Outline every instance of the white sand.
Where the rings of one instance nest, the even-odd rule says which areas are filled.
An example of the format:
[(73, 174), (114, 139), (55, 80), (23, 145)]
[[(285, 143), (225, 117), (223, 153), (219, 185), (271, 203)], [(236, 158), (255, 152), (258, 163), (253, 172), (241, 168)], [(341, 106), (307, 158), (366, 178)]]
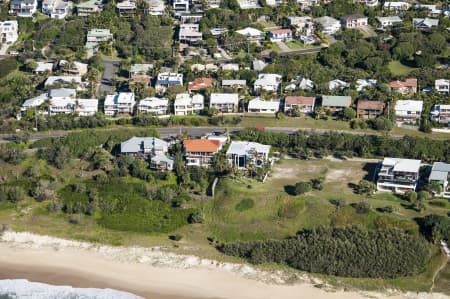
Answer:
[(292, 285), (285, 283), (293, 275), (279, 271), (274, 272), (262, 271), (246, 265), (222, 263), (193, 256), (172, 254), (160, 248), (118, 247), (100, 246), (93, 244), (25, 233), (5, 232), (0, 239), (0, 264), (16, 265), (20, 267), (47, 268), (52, 267), (69, 273), (72, 271), (83, 274), (86, 278), (92, 277), (93, 281), (104, 280), (114, 287), (134, 291), (139, 294), (154, 293), (168, 295), (201, 298), (255, 299), (272, 298), (288, 299), (299, 298), (330, 299), (360, 299), (369, 297), (398, 299), (405, 298), (416, 298), (433, 299), (450, 298), (442, 294), (414, 293), (406, 293), (402, 294), (391, 291), (391, 295), (376, 293), (361, 292), (327, 291), (314, 287), (312, 283), (321, 283), (309, 280), (305, 275), (302, 283)]

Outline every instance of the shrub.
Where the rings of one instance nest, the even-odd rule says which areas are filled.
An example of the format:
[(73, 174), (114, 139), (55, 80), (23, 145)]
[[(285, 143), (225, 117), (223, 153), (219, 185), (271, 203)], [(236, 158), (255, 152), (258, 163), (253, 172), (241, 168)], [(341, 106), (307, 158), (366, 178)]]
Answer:
[(386, 213), (393, 213), (394, 209), (392, 206), (388, 206), (384, 207), (381, 207), (377, 209), (379, 212)]
[(371, 209), (370, 205), (367, 201), (363, 201), (358, 203), (352, 204), (352, 207), (355, 209), (356, 213), (361, 214), (365, 214), (369, 213)]
[(203, 214), (197, 211), (192, 213), (188, 216), (188, 222), (191, 224), (199, 223), (203, 223), (204, 222), (204, 218)]
[(183, 237), (183, 236), (179, 234), (174, 234), (176, 235), (171, 235), (170, 234), (169, 239), (175, 241), (180, 241)]
[(280, 240), (267, 240), (243, 242), (224, 244), (218, 248), (225, 254), (242, 257), (254, 263), (260, 263), (271, 262), (285, 264), (296, 269), (317, 273), (349, 277), (392, 278), (413, 275), (421, 272), (430, 257), (430, 248), (427, 242), (421, 237), (405, 233), (397, 229), (367, 231), (356, 227), (350, 228), (320, 228), (312, 230), (304, 230), (299, 232), (296, 237)]
[(235, 206), (235, 210), (241, 212), (247, 210), (248, 210), (254, 207), (254, 202), (252, 199), (246, 198), (244, 199), (243, 199), (238, 203)]
[(294, 195), (298, 195), (306, 193), (312, 190), (312, 186), (311, 183), (307, 182), (299, 182), (294, 185), (294, 189), (293, 191)]
[(439, 207), (445, 208), (446, 206), (446, 202), (442, 201), (432, 201), (430, 202), (429, 203), (429, 204), (434, 206)]
[(357, 194), (366, 195), (372, 195), (376, 190), (376, 185), (372, 182), (365, 180), (360, 180), (358, 184), (355, 189), (355, 191)]
[(417, 199), (417, 193), (415, 191), (409, 190), (404, 194), (406, 200), (407, 200), (412, 203), (414, 203)]

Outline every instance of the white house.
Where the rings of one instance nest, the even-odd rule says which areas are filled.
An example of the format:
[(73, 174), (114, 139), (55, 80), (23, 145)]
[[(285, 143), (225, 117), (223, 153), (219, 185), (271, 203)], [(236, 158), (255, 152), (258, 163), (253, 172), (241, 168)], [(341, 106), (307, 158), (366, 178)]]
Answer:
[(71, 10), (73, 5), (72, 2), (68, 1), (68, 2), (61, 0), (44, 0), (42, 3), (42, 13), (48, 15), (52, 18), (59, 19), (63, 19), (69, 14)]
[(187, 23), (189, 24), (182, 24), (180, 25), (179, 34), (179, 41), (182, 42), (192, 43), (194, 42), (201, 41), (203, 37), (202, 38), (202, 34), (199, 30), (199, 24), (193, 24)]
[(59, 64), (58, 64), (62, 72), (67, 74), (79, 76), (83, 76), (87, 74), (88, 68), (88, 64), (82, 63), (77, 61), (73, 61), (71, 67), (69, 62), (65, 60), (60, 60)]
[(430, 113), (430, 119), (438, 122), (442, 124), (446, 124), (450, 127), (450, 104), (444, 105), (440, 104), (438, 105), (434, 105), (431, 110)]
[(222, 80), (222, 87), (224, 87), (237, 88), (237, 89), (246, 87), (247, 85), (246, 80)]
[(281, 84), (282, 80), (282, 76), (277, 74), (259, 74), (257, 79), (255, 80), (254, 85), (254, 90), (256, 91), (261, 90), (269, 92), (278, 92), (280, 84)]
[(430, 175), (428, 179), (429, 182), (433, 182), (439, 184), (441, 187), (441, 191), (443, 192), (437, 193), (435, 195), (450, 199), (450, 164), (445, 163), (441, 162), (435, 162), (432, 167)]
[(404, 193), (407, 191), (415, 191), (419, 177), (419, 171), (421, 163), (421, 160), (404, 159), (396, 158), (391, 158), (385, 157), (381, 165), (380, 169), (378, 173), (377, 188), (378, 191), (387, 191), (397, 193)]
[(145, 98), (141, 100), (140, 101), (137, 109), (139, 113), (152, 113), (156, 115), (166, 115), (168, 112), (168, 104), (169, 100), (166, 98), (160, 98), (153, 97), (149, 98)]
[(88, 56), (92, 56), (95, 51), (96, 51), (99, 44), (103, 42), (108, 42), (112, 40), (113, 36), (110, 30), (111, 29), (93, 29), (89, 31), (88, 30), (85, 48), (88, 53)]
[(376, 18), (381, 25), (383, 27), (387, 27), (394, 26), (394, 25), (402, 23), (402, 19), (400, 17), (396, 16), (390, 16), (386, 17), (376, 17)]
[(19, 17), (32, 17), (35, 12), (36, 14), (37, 10), (38, 4), (37, 0), (12, 0), (10, 3), (10, 12), (15, 15)]
[(384, 2), (383, 9), (394, 12), (395, 13), (401, 13), (407, 11), (410, 7), (411, 5), (407, 2), (396, 1), (398, 2), (385, 1), (387, 2)]
[(419, 119), (420, 119), (422, 113), (423, 107), (423, 101), (409, 100), (398, 100), (395, 106), (395, 116), (396, 114), (398, 120), (411, 121), (415, 121)]
[(87, 0), (89, 1), (82, 2), (76, 5), (76, 11), (78, 16), (89, 16), (91, 15), (100, 13), (103, 9), (103, 5), (101, 1), (95, 0)]
[(44, 84), (45, 87), (50, 87), (56, 84), (68, 85), (72, 85), (76, 87), (78, 91), (79, 90), (83, 90), (85, 87), (81, 76), (49, 76), (46, 80)]
[(413, 18), (412, 23), (413, 21), (413, 26), (418, 30), (428, 30), (439, 25), (439, 19), (423, 18)]
[(186, 93), (181, 93), (183, 94), (177, 94), (174, 103), (174, 109), (175, 115), (186, 115), (197, 114), (201, 112), (204, 108), (204, 99), (203, 95), (199, 94), (196, 94), (192, 96), (190, 94)]
[(258, 2), (258, 0), (237, 0), (238, 3), (241, 9), (251, 9), (260, 8), (260, 6)]
[(277, 113), (280, 109), (280, 100), (273, 100), (269, 101), (261, 100), (260, 98), (256, 98), (251, 100), (250, 100), (248, 104), (248, 113), (258, 113), (273, 114)]
[(313, 35), (315, 33), (316, 29), (315, 23), (314, 23), (312, 18), (308, 16), (289, 16), (285, 18), (288, 20), (290, 26), (295, 28), (296, 30), (296, 35), (299, 36), (304, 36), (309, 37)]
[(350, 83), (348, 83), (339, 79), (335, 79), (333, 80), (328, 82), (328, 87), (330, 91), (331, 91), (338, 90), (336, 89), (342, 90), (346, 88), (350, 87)]
[(266, 0), (266, 4), (269, 6), (273, 6), (271, 7), (277, 6), (283, 3), (283, 0)]
[(250, 41), (254, 42), (263, 40), (264, 38), (264, 32), (261, 31), (255, 28), (247, 27), (246, 28), (239, 30), (236, 31), (236, 34), (237, 33), (244, 36)]
[(135, 1), (131, 0), (123, 0), (125, 1), (118, 2), (116, 3), (116, 7), (119, 13), (119, 16), (124, 17), (126, 17), (131, 16), (135, 14), (137, 9), (137, 5)]
[(237, 112), (238, 110), (239, 98), (239, 94), (235, 93), (212, 93), (210, 99), (210, 103), (209, 107), (215, 109), (216, 109), (224, 113), (228, 113)]
[(362, 3), (370, 7), (374, 7), (378, 5), (379, 4), (378, 0), (353, 0), (353, 3)]
[(120, 150), (121, 155), (127, 155), (135, 157), (140, 157), (145, 158), (150, 160), (150, 169), (167, 170), (172, 170), (174, 163), (173, 158), (167, 157), (168, 149), (168, 143), (165, 141), (155, 137), (132, 137), (132, 138), (121, 143)]
[(450, 94), (450, 80), (448, 79), (439, 79), (435, 80), (435, 88), (438, 93), (446, 95)]
[(190, 10), (190, 5), (189, 0), (173, 0), (172, 5), (175, 12), (175, 15), (179, 16), (180, 15), (183, 13), (188, 13)]
[(34, 108), (37, 108), (43, 104), (44, 104), (45, 101), (49, 100), (48, 93), (43, 93), (38, 96), (28, 99), (22, 104), (21, 111), (23, 115), (27, 110)]
[(293, 37), (292, 30), (290, 29), (275, 29), (270, 31), (269, 32), (269, 37), (272, 42), (285, 41), (291, 41)]
[(10, 20), (8, 21), (0, 22), (0, 44), (12, 44), (17, 41), (18, 37), (18, 22), (15, 20)]
[(295, 0), (293, 1), (301, 5), (302, 10), (306, 9), (312, 6), (317, 6), (321, 3), (320, 2), (319, 0)]
[(111, 95), (107, 95), (104, 102), (104, 111), (105, 115), (112, 116), (118, 114), (132, 114), (134, 110), (135, 102), (135, 94), (127, 92), (122, 92), (117, 94)]
[(75, 112), (80, 116), (91, 116), (95, 115), (98, 111), (98, 99), (77, 99), (76, 102), (75, 108)]
[(429, 11), (429, 12), (428, 16), (433, 17), (438, 17), (442, 14), (442, 10), (437, 8), (437, 5), (433, 4), (416, 4), (415, 7), (415, 9), (425, 9)]
[(305, 78), (300, 77), (299, 80), (298, 88), (302, 90), (310, 90), (314, 89), (315, 85), (315, 84), (312, 80)]
[(345, 16), (341, 19), (344, 26), (351, 29), (364, 27), (368, 25), (368, 17), (365, 16), (360, 14), (354, 14), (346, 16)]
[(170, 86), (184, 85), (183, 84), (183, 74), (179, 73), (162, 72), (164, 73), (159, 73), (157, 79), (156, 83), (155, 88), (157, 92), (163, 92)]
[(221, 69), (224, 71), (239, 71), (239, 64), (233, 63), (224, 63), (222, 64), (221, 65)]
[(145, 2), (147, 6), (147, 8), (143, 11), (147, 14), (155, 16), (160, 16), (165, 14), (165, 4), (163, 0), (144, 0), (144, 4)]
[(376, 87), (377, 83), (377, 80), (371, 79), (357, 79), (356, 84), (356, 89), (357, 91), (361, 91), (366, 88), (369, 87)]
[(240, 169), (247, 169), (251, 164), (257, 167), (261, 167), (269, 161), (270, 145), (264, 145), (259, 143), (246, 141), (232, 141), (226, 153), (226, 157), (230, 164)]
[(319, 24), (322, 28), (322, 33), (327, 34), (333, 35), (334, 34), (341, 29), (341, 24), (338, 20), (328, 16), (323, 16), (325, 17), (321, 17), (314, 19), (315, 22)]
[(47, 62), (37, 61), (36, 64), (37, 65), (35, 69), (34, 68), (33, 73), (38, 74), (42, 74), (46, 72), (51, 73), (53, 70), (54, 64), (50, 62)]

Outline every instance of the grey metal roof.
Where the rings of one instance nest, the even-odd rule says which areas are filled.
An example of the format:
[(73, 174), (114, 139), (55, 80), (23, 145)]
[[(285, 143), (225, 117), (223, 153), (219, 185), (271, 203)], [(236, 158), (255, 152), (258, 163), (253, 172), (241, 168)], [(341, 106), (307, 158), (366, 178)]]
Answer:
[(445, 163), (441, 162), (435, 162), (433, 165), (432, 170), (429, 177), (429, 180), (436, 181), (447, 181), (449, 176), (450, 170), (450, 164)]
[(64, 88), (60, 88), (58, 89), (54, 89), (50, 90), (49, 94), (51, 98), (58, 97), (76, 97), (76, 90), (74, 89)]
[(163, 140), (160, 139), (155, 137), (132, 137), (132, 138), (126, 141), (121, 143), (121, 152), (124, 153), (136, 153), (143, 152), (144, 147), (146, 149), (153, 150), (153, 143), (155, 151), (163, 151), (168, 148), (168, 143)]
[(264, 153), (268, 154), (270, 150), (270, 145), (265, 145), (258, 143), (254, 142), (242, 141), (232, 141), (229, 148), (226, 153), (227, 155), (231, 154), (244, 155), (250, 155), (252, 151), (256, 151), (258, 153)]

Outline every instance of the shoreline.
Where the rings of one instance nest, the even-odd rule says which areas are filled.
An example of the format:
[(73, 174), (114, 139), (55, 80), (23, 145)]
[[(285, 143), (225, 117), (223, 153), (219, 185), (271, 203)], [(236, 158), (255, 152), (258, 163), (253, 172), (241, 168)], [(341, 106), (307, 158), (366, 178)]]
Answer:
[(292, 299), (303, 298), (326, 299), (364, 299), (370, 297), (396, 299), (416, 298), (431, 299), (450, 298), (444, 294), (434, 293), (398, 293), (392, 294), (377, 292), (363, 292), (335, 290), (329, 291), (315, 287), (313, 281), (304, 280), (294, 284), (289, 284), (282, 271), (270, 272), (259, 270), (247, 265), (221, 263), (192, 256), (177, 255), (157, 248), (122, 247), (118, 248), (25, 233), (5, 232), (0, 238), (0, 279), (24, 278), (34, 282), (41, 282), (53, 285), (69, 285), (75, 287), (109, 288), (132, 293), (145, 298), (156, 299), (246, 299), (275, 298)]

